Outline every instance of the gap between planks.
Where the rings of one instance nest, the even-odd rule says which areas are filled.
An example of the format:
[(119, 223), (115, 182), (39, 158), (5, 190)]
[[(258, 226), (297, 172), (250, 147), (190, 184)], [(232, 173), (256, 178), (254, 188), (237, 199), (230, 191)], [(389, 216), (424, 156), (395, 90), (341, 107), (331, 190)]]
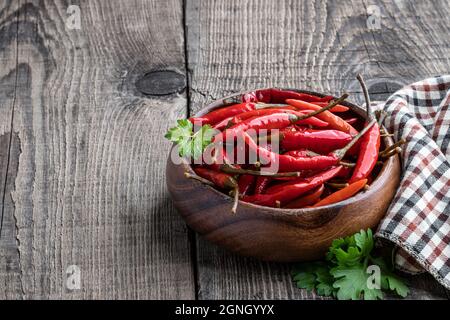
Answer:
[[(186, 16), (187, 12), (186, 7), (187, 7), (186, 0), (182, 0), (182, 24), (183, 28), (184, 50), (185, 77), (186, 81), (186, 114), (188, 119), (191, 115), (190, 113), (191, 97), (191, 78), (189, 70), (189, 63), (188, 42), (187, 29)], [(199, 284), (197, 247), (197, 236), (195, 232), (188, 226), (188, 239), (190, 247), (191, 253), (191, 260), (194, 285), (194, 299), (197, 300), (199, 299)]]

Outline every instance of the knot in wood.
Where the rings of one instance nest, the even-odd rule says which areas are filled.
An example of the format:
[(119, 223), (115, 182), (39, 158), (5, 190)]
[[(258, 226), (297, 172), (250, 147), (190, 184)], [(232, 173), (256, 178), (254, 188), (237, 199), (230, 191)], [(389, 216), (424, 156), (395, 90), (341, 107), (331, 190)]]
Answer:
[(156, 71), (152, 71), (146, 74), (141, 78), (137, 80), (136, 85), (137, 89), (142, 93), (148, 95), (152, 95), (159, 96), (182, 92), (185, 88), (186, 84), (185, 77), (184, 75), (172, 70), (158, 70)]

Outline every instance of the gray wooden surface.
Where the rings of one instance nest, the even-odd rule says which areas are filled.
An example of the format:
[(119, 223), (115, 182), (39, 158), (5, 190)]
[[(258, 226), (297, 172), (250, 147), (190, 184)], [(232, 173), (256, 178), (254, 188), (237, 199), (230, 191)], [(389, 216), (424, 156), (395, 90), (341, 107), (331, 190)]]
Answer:
[[(0, 299), (45, 298), (67, 299), (96, 298), (238, 299), (242, 298), (313, 299), (318, 297), (293, 287), (289, 274), (290, 265), (267, 263), (235, 256), (206, 242), (189, 230), (173, 208), (165, 187), (165, 162), (170, 145), (162, 137), (176, 119), (192, 114), (209, 101), (239, 90), (264, 86), (285, 86), (327, 91), (336, 94), (345, 90), (353, 92), (353, 101), (362, 101), (354, 74), (364, 73), (374, 98), (381, 100), (405, 83), (450, 71), (450, 7), (447, 0), (434, 1), (396, 0), (325, 1), (223, 0), (49, 1), (0, 1), (0, 198), (2, 223), (0, 238)], [(410, 278), (411, 298), (424, 299), (448, 298), (447, 292), (428, 275)], [(66, 285), (66, 269), (76, 264), (81, 271), (81, 289), (69, 290)], [(81, 15), (81, 29), (69, 29), (66, 25), (69, 4), (79, 5)], [(367, 24), (370, 10), (380, 11), (380, 28), (370, 29)], [(161, 96), (142, 94), (154, 91), (154, 81), (172, 94)], [(167, 73), (154, 78), (148, 73), (157, 70), (168, 70), (179, 75), (177, 82)]]

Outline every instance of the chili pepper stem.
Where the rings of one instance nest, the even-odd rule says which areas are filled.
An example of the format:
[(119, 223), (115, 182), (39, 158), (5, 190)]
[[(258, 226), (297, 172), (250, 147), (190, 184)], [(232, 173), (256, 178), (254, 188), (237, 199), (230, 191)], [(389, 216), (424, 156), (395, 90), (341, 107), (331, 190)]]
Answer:
[(194, 175), (187, 172), (184, 173), (184, 174), (186, 178), (197, 180), (205, 184), (212, 186), (214, 186), (214, 183), (197, 175)]
[(303, 120), (314, 116), (318, 114), (328, 110), (343, 102), (349, 95), (346, 93), (344, 93), (341, 97), (337, 99), (332, 101), (326, 106), (320, 109), (307, 114), (302, 116), (297, 117), (297, 121)]
[(327, 182), (326, 184), (331, 187), (339, 189), (341, 189), (349, 186), (349, 184), (347, 183), (339, 183), (331, 182)]
[(366, 104), (367, 119), (371, 119), (373, 116), (371, 108), (369, 95), (366, 84), (365, 83), (361, 74), (357, 74), (357, 77), (356, 77), (360, 84), (363, 92)]
[(239, 190), (237, 186), (234, 190), (234, 200), (233, 205), (231, 211), (232, 214), (236, 214), (239, 201)]
[(320, 154), (310, 150), (307, 150), (306, 152), (307, 156), (312, 157), (316, 156), (320, 156)]
[(406, 143), (406, 141), (402, 138), (397, 142), (388, 147), (384, 150), (379, 153), (380, 156), (384, 156), (382, 155), (389, 153), (390, 151), (395, 149), (395, 148), (400, 146)]
[(396, 147), (396, 148), (386, 153), (381, 156), (382, 158), (386, 159), (397, 154), (401, 153), (402, 149), (400, 147)]
[(255, 108), (258, 109), (275, 108), (279, 108), (289, 106), (288, 104), (275, 104), (259, 102), (255, 104)]
[(343, 161), (342, 160), (338, 163), (341, 165), (345, 167), (347, 167), (351, 168), (356, 166), (356, 163), (354, 163)]
[(332, 153), (337, 156), (340, 159), (342, 159), (345, 155), (348, 150), (368, 131), (376, 122), (376, 119), (373, 119), (369, 124), (356, 135), (353, 138), (345, 147), (337, 150)]
[(262, 171), (251, 170), (245, 169), (238, 169), (226, 164), (225, 164), (220, 167), (223, 172), (234, 174), (246, 174), (259, 176), (276, 177), (299, 177), (301, 176), (301, 172), (288, 172), (276, 173), (272, 174), (270, 173), (266, 173)]

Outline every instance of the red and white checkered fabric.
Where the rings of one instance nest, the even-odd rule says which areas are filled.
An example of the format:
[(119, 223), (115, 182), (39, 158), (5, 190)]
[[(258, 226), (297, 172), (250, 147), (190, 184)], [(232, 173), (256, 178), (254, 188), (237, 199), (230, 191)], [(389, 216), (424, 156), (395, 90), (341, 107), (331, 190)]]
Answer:
[(419, 272), (421, 267), (430, 273), (445, 287), (450, 288), (450, 75), (445, 75), (424, 80), (410, 85), (398, 91), (385, 102), (376, 107), (384, 110), (388, 114), (383, 123), (390, 132), (394, 134), (397, 141), (402, 138), (407, 141), (402, 153), (402, 163), (403, 171), (400, 186), (376, 234), (378, 237), (390, 240), (400, 248), (396, 256), (396, 264), (399, 269), (413, 273)]

